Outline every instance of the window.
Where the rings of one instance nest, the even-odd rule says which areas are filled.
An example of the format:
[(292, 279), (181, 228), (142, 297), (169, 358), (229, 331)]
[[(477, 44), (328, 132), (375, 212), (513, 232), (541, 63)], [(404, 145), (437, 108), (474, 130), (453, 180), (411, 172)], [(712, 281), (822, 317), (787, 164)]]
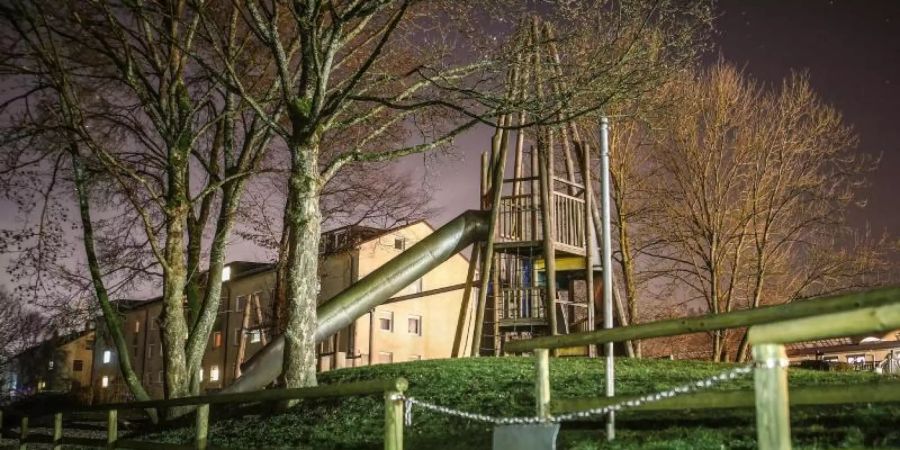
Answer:
[(408, 333), (420, 336), (422, 335), (422, 316), (409, 316), (408, 321)]
[(109, 377), (107, 376), (103, 376), (101, 380), (101, 387), (103, 388), (107, 388), (109, 385)]
[(234, 305), (234, 310), (240, 312), (244, 310), (246, 303), (247, 297), (245, 296), (238, 296), (235, 298)]
[(394, 248), (401, 251), (405, 250), (406, 246), (406, 242), (405, 238), (395, 238), (394, 243)]
[(212, 365), (210, 369), (210, 381), (219, 381), (220, 374), (219, 373), (219, 369), (218, 365)]
[(393, 361), (393, 354), (390, 352), (379, 352), (378, 357), (378, 363), (392, 363)]
[(93, 350), (95, 341), (94, 339), (87, 339), (85, 342), (85, 349), (88, 350)]
[(150, 320), (150, 330), (158, 330), (160, 317), (158, 316)]
[(134, 332), (135, 334), (140, 333), (141, 323), (138, 319), (134, 323)]
[(230, 266), (225, 266), (222, 271), (222, 281), (229, 281), (230, 279), (231, 274), (231, 270)]
[(149, 358), (153, 357), (155, 350), (156, 344), (151, 344), (148, 344), (147, 351), (147, 355), (145, 355)]
[(73, 363), (73, 372), (79, 372), (83, 371), (83, 360), (74, 360)]
[(393, 332), (393, 313), (388, 311), (384, 311), (379, 313), (379, 329), (384, 331)]
[(49, 370), (53, 370), (54, 366), (54, 361), (52, 360), (51, 359), (48, 363), (48, 368)]
[(105, 350), (103, 353), (102, 360), (104, 364), (107, 364), (111, 362), (111, 351), (109, 350)]
[(39, 381), (37, 387), (39, 391), (42, 390), (44, 390), (46, 387), (46, 382), (44, 381)]
[(202, 382), (204, 381), (204, 369), (201, 367), (199, 370), (199, 381)]
[(213, 334), (213, 348), (218, 348), (222, 346), (223, 344), (223, 333), (220, 331), (215, 331)]
[(262, 337), (262, 330), (258, 329), (256, 329), (248, 332), (250, 339), (250, 343), (256, 343), (261, 341)]

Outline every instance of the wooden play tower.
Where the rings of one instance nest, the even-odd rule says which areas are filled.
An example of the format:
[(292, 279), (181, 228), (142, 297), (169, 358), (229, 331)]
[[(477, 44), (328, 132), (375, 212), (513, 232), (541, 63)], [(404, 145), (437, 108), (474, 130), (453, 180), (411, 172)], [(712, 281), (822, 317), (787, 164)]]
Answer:
[[(505, 342), (510, 340), (591, 330), (595, 329), (595, 250), (592, 215), (589, 150), (581, 139), (577, 125), (558, 116), (538, 121), (547, 125), (528, 126), (536, 120), (523, 109), (500, 116), (492, 141), (491, 150), (482, 154), (481, 208), (490, 212), (491, 232), (487, 240), (475, 249), (469, 275), (479, 274), (472, 355), (501, 355)], [(560, 60), (550, 26), (534, 17), (519, 29), (517, 62), (507, 75), (510, 104), (541, 104), (544, 99), (562, 92)], [(582, 348), (567, 350), (571, 354), (588, 354), (592, 350)]]

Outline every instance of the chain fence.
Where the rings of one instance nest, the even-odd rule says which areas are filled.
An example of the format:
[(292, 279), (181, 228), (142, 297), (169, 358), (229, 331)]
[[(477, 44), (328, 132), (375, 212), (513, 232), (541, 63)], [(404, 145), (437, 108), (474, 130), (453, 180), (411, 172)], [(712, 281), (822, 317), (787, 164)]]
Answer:
[(788, 360), (768, 360), (757, 363), (733, 368), (704, 379), (674, 387), (666, 390), (645, 395), (605, 406), (579, 411), (546, 417), (533, 416), (503, 417), (477, 413), (456, 409), (421, 400), (410, 396), (399, 394), (395, 395), (394, 399), (404, 401), (404, 421), (407, 426), (412, 425), (413, 406), (442, 414), (480, 422), (491, 423), (496, 425), (533, 424), (578, 420), (603, 415), (678, 396), (710, 388), (718, 384), (744, 377), (752, 373), (757, 364), (767, 368), (778, 367), (787, 367)]

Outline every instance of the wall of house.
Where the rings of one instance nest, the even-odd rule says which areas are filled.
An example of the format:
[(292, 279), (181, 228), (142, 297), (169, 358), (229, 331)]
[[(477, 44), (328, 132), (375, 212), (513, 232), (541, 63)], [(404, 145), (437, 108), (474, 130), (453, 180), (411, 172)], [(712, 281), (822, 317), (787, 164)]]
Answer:
[[(462, 289), (393, 303), (375, 308), (374, 316), (365, 315), (330, 339), (319, 345), (321, 370), (370, 364), (370, 351), (374, 363), (393, 362), (450, 357), (462, 296)], [(275, 285), (275, 273), (271, 269), (249, 274), (233, 273), (231, 279), (224, 282), (218, 320), (210, 337), (202, 364), (203, 374), (201, 389), (205, 392), (214, 392), (230, 384), (239, 374), (239, 364), (248, 360), (273, 337), (272, 297)], [(423, 222), (399, 229), (351, 249), (325, 256), (320, 265), (320, 304), (396, 256), (431, 233), (433, 229)], [(163, 362), (158, 320), (162, 304), (157, 300), (123, 312), (123, 325), (133, 366), (151, 397), (163, 397)], [(93, 401), (100, 402), (129, 399), (128, 391), (121, 379), (116, 352), (102, 334), (93, 359)], [(460, 284), (465, 280), (468, 263), (462, 255), (456, 255), (403, 291), (398, 296)], [(380, 325), (383, 318), (393, 318), (386, 330)], [(241, 356), (241, 340), (245, 348)], [(374, 319), (374, 329), (368, 325)]]
[[(381, 305), (374, 309), (374, 318), (370, 313), (361, 317), (355, 322), (355, 342), (360, 356), (355, 365), (367, 365), (370, 360), (375, 363), (398, 362), (422, 359), (446, 358), (451, 356), (454, 335), (458, 320), (462, 294), (462, 289), (449, 292)], [(424, 222), (420, 222), (360, 245), (358, 252), (358, 271), (361, 277), (370, 273), (431, 233), (433, 229)], [(468, 263), (462, 255), (455, 255), (427, 274), (420, 280), (395, 295), (402, 296), (459, 284), (465, 281)], [(413, 321), (418, 321), (418, 332), (414, 326)]]
[(94, 331), (85, 331), (73, 336), (55, 338), (30, 349), (15, 357), (9, 369), (7, 394), (16, 395), (26, 395), (44, 391), (61, 392), (69, 392), (86, 397), (89, 390), (92, 365), (92, 348), (94, 341)]

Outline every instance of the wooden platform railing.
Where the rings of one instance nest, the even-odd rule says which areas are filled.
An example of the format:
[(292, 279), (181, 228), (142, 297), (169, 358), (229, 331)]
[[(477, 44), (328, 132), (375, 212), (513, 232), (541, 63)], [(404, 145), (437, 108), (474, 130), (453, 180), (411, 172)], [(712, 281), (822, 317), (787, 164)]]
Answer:
[(551, 399), (549, 373), (549, 349), (677, 335), (730, 328), (749, 327), (749, 342), (753, 345), (755, 389), (742, 391), (700, 391), (641, 405), (635, 410), (670, 410), (749, 407), (756, 406), (758, 445), (763, 450), (790, 449), (789, 405), (827, 405), (853, 403), (900, 402), (900, 382), (796, 388), (788, 395), (787, 378), (787, 358), (783, 344), (880, 332), (900, 329), (900, 288), (892, 287), (856, 293), (799, 301), (789, 304), (728, 313), (662, 321), (611, 329), (514, 341), (504, 344), (507, 352), (534, 351), (536, 372), (535, 386), (537, 415), (549, 418), (552, 414), (579, 411), (621, 403), (633, 398), (624, 396), (595, 398)]
[[(208, 444), (209, 405), (287, 401), (308, 398), (342, 397), (360, 395), (383, 394), (385, 407), (384, 450), (403, 450), (403, 401), (400, 397), (409, 385), (403, 377), (391, 380), (376, 380), (293, 389), (274, 389), (252, 392), (185, 397), (172, 399), (103, 404), (60, 408), (41, 407), (18, 412), (20, 416), (18, 450), (26, 450), (29, 443), (51, 444), (55, 450), (65, 445), (73, 445), (103, 448), (150, 449), (170, 450), (177, 449), (209, 450), (216, 448)], [(181, 407), (196, 406), (195, 416), (194, 439), (192, 445), (159, 443), (144, 441), (120, 439), (118, 431), (118, 411)], [(106, 412), (107, 431), (105, 439), (64, 437), (63, 415), (85, 412)], [(53, 416), (53, 435), (29, 434), (29, 422), (31, 418)], [(0, 411), (0, 431), (3, 426), (3, 415)]]

